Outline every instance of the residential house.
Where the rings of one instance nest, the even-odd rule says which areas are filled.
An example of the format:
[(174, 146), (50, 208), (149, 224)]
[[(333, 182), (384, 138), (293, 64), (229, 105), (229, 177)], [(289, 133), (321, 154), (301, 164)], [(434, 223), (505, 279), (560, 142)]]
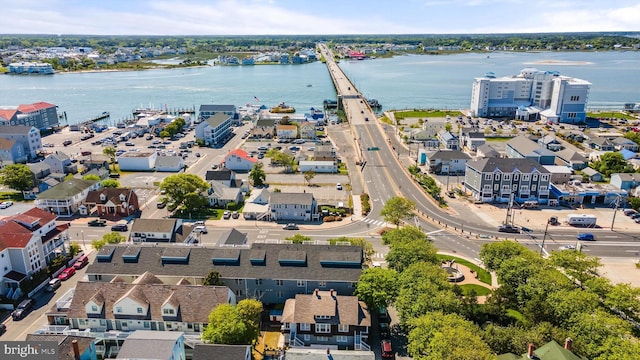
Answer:
[(622, 149), (616, 152), (620, 154), (623, 156), (624, 160), (628, 160), (627, 161), (631, 159), (637, 158), (639, 157), (638, 153), (632, 151), (627, 149)]
[(224, 159), (224, 167), (234, 171), (247, 172), (251, 170), (253, 166), (257, 161), (257, 159), (250, 157), (248, 153), (241, 149), (236, 149), (227, 153)]
[(156, 158), (155, 165), (155, 170), (159, 172), (178, 172), (185, 169), (184, 159), (180, 156), (167, 156), (161, 155)]
[(304, 173), (308, 171), (311, 171), (315, 173), (338, 173), (338, 164), (334, 161), (318, 161), (312, 160), (314, 161), (299, 161), (298, 168), (299, 172)]
[(231, 135), (232, 117), (224, 113), (217, 113), (207, 118), (196, 126), (195, 131), (195, 138), (204, 142), (207, 146), (216, 147), (222, 147), (227, 141)]
[(453, 134), (449, 131), (447, 131), (443, 129), (443, 130), (439, 131), (437, 136), (439, 140), (441, 145), (446, 149), (453, 150), (459, 150), (459, 146), (460, 142), (457, 136)]
[(182, 237), (185, 237), (189, 234), (182, 234), (182, 219), (148, 219), (136, 218), (131, 226), (130, 237), (131, 242), (149, 242), (153, 243), (158, 242), (182, 242)]
[(263, 189), (253, 189), (249, 197), (245, 202), (242, 214), (244, 219), (249, 220), (261, 220), (268, 217), (269, 213), (269, 201), (271, 193), (267, 189), (261, 188)]
[(291, 347), (314, 346), (336, 346), (340, 349), (362, 350), (363, 344), (368, 337), (371, 324), (371, 315), (366, 305), (355, 296), (344, 296), (336, 294), (334, 290), (322, 291), (316, 288), (312, 294), (296, 294), (294, 298), (286, 300), (283, 312), (282, 319), (287, 345)]
[(46, 158), (42, 161), (49, 165), (52, 173), (75, 174), (78, 172), (76, 164), (72, 162), (70, 157), (66, 153), (59, 151), (55, 152), (45, 157)]
[(596, 136), (591, 139), (588, 142), (589, 148), (597, 150), (606, 152), (615, 150), (615, 143), (610, 139), (606, 137), (600, 137)]
[(301, 140), (302, 139), (316, 139), (316, 132), (315, 123), (311, 122), (303, 122), (300, 124), (299, 131)]
[(105, 169), (109, 170), (109, 160), (106, 156), (102, 155), (90, 155), (88, 159), (81, 160), (81, 163), (87, 172), (96, 169)]
[(137, 194), (131, 189), (119, 188), (100, 188), (102, 189), (91, 191), (89, 192), (85, 201), (86, 205), (91, 208), (95, 207), (99, 216), (119, 216), (126, 217), (138, 213), (140, 210)]
[(567, 338), (563, 347), (553, 340), (536, 349), (534, 344), (530, 343), (528, 347), (527, 352), (521, 355), (518, 355), (511, 353), (502, 354), (497, 356), (497, 360), (526, 360), (530, 359), (543, 360), (586, 360), (586, 358), (575, 354), (572, 351), (572, 339)]
[(555, 135), (545, 135), (538, 140), (538, 144), (543, 147), (551, 151), (556, 152), (562, 150), (564, 147), (562, 143), (557, 139)]
[(298, 126), (294, 125), (276, 125), (276, 136), (280, 139), (294, 139), (298, 137)]
[(140, 151), (142, 152), (126, 152), (117, 158), (120, 171), (152, 171), (155, 167), (156, 161), (158, 157), (158, 153), (154, 151), (155, 152)]
[(235, 172), (227, 168), (221, 168), (221, 169), (210, 171), (212, 170), (207, 171), (205, 175), (205, 181), (209, 182), (214, 181), (221, 183), (229, 187), (235, 188), (239, 188), (243, 191), (249, 191), (248, 185), (244, 183), (243, 179), (238, 179)]
[(332, 358), (334, 359), (355, 360), (376, 360), (376, 355), (374, 351), (358, 350), (338, 350), (326, 348), (295, 347), (286, 349), (286, 360), (324, 360)]
[(251, 138), (257, 138), (272, 139), (275, 134), (275, 121), (272, 119), (258, 119), (254, 127), (250, 130), (250, 134)]
[(638, 152), (639, 150), (638, 144), (637, 144), (633, 141), (627, 138), (623, 137), (616, 137), (611, 140), (617, 150), (621, 150), (625, 149), (634, 152)]
[[(62, 307), (57, 305), (46, 314), (50, 325), (67, 325), (70, 329), (84, 331), (92, 330), (97, 332), (151, 330), (150, 331), (198, 334), (202, 332), (208, 322), (209, 313), (220, 304), (236, 304), (235, 295), (226, 286), (159, 284), (157, 279), (153, 280), (147, 278), (146, 281), (136, 283), (114, 282), (91, 282), (79, 281), (69, 302)], [(175, 247), (172, 252), (165, 248), (161, 263), (184, 264), (184, 252), (188, 258), (189, 247)], [(130, 252), (124, 256), (124, 261), (135, 262), (139, 253)], [(158, 333), (157, 338), (165, 337)], [(99, 253), (97, 261), (101, 261)]]
[(11, 126), (0, 126), (0, 139), (12, 140), (21, 145), (29, 160), (36, 159), (42, 150), (42, 144), (40, 132), (35, 126), (13, 125)]
[(35, 199), (37, 194), (44, 191), (53, 186), (57, 185), (58, 182), (54, 180), (52, 184), (50, 181), (51, 170), (49, 165), (42, 161), (39, 162), (27, 164), (33, 174), (33, 183), (34, 187), (30, 190), (26, 191), (23, 191), (23, 197), (26, 199)]
[(472, 159), (468, 154), (458, 150), (439, 150), (428, 154), (427, 155), (426, 164), (429, 172), (437, 174), (464, 174), (466, 167), (466, 163)]
[(210, 207), (219, 208), (225, 208), (232, 203), (237, 204), (242, 204), (244, 199), (243, 193), (241, 188), (227, 186), (221, 182), (215, 181), (209, 181), (210, 186), (207, 192), (207, 196)]
[(185, 351), (185, 341), (184, 332), (178, 331), (162, 331), (136, 330), (127, 337), (118, 352), (116, 359), (143, 359), (166, 360), (183, 360), (186, 358)]
[(544, 165), (544, 168), (548, 170), (551, 175), (550, 182), (554, 184), (565, 184), (572, 180), (573, 170), (567, 166), (557, 165)]
[(513, 193), (516, 202), (537, 201), (541, 204), (546, 204), (549, 198), (550, 174), (544, 167), (534, 160), (527, 158), (486, 158), (478, 160), (467, 162), (464, 186), (466, 191), (470, 192), (473, 199), (477, 201), (488, 202), (499, 202), (508, 203)]
[(480, 132), (473, 128), (461, 128), (460, 131), (459, 142), (460, 149), (468, 149), (471, 151), (477, 151), (478, 147), (486, 143), (486, 139), (484, 133)]
[(0, 138), (0, 162), (4, 165), (15, 163), (27, 163), (28, 157), (24, 150), (23, 146), (19, 143), (12, 139)]
[(95, 261), (86, 268), (86, 275), (89, 280), (103, 284), (116, 278), (120, 281), (131, 282), (147, 272), (151, 273), (165, 284), (176, 284), (186, 279), (193, 285), (201, 285), (209, 273), (214, 270), (218, 272), (223, 283), (231, 289), (239, 299), (254, 298), (261, 300), (265, 304), (274, 304), (281, 303), (299, 293), (310, 294), (316, 289), (326, 290), (332, 289), (341, 295), (352, 295), (362, 271), (362, 246), (347, 246), (304, 244), (293, 244), (289, 242), (285, 244), (269, 243), (254, 243), (247, 247), (164, 246), (160, 244), (127, 244), (107, 245), (99, 250)]
[(640, 183), (640, 174), (634, 173), (615, 173), (610, 175), (610, 184), (614, 186), (618, 189), (630, 191), (636, 188)]
[(26, 164), (34, 175), (34, 183), (36, 183), (43, 180), (52, 173), (51, 168), (48, 164), (43, 161), (38, 162)]
[(313, 153), (313, 159), (316, 161), (330, 161), (334, 162), (338, 160), (338, 158), (334, 147), (330, 144), (320, 144), (316, 146), (316, 147)]
[(36, 102), (38, 103), (26, 104), (22, 104), (16, 107), (0, 107), (0, 125), (5, 126), (32, 126), (40, 130), (50, 129), (59, 125), (58, 121), (57, 106), (46, 102)]
[(590, 182), (601, 182), (604, 180), (604, 176), (596, 170), (590, 167), (587, 167), (583, 169), (582, 170), (583, 175), (587, 176)]
[(318, 220), (317, 208), (317, 204), (315, 199), (311, 193), (295, 193), (275, 192), (270, 195), (269, 204), (270, 220), (275, 221), (307, 221)]
[(241, 121), (239, 114), (235, 105), (201, 105), (198, 112), (198, 121), (201, 122), (205, 121), (209, 118), (216, 115), (224, 115), (230, 118), (231, 122), (231, 125), (240, 125)]
[(567, 148), (556, 152), (556, 159), (559, 163), (567, 166), (574, 170), (581, 170), (587, 167), (589, 162), (585, 156), (574, 150)]
[(542, 147), (535, 142), (528, 139), (527, 137), (520, 135), (510, 140), (506, 143), (505, 154), (508, 158), (528, 158), (534, 160), (542, 165), (555, 165), (555, 154), (551, 151)]
[(233, 247), (246, 245), (248, 240), (247, 233), (243, 233), (239, 231), (234, 228), (226, 230), (220, 234), (220, 236), (216, 242), (216, 246), (231, 246)]
[(83, 174), (83, 177), (92, 175), (97, 176), (100, 180), (104, 180), (108, 178), (110, 174), (108, 169), (106, 168), (101, 168), (99, 169), (93, 169), (88, 171)]
[(49, 334), (27, 334), (25, 340), (31, 342), (35, 342), (39, 343), (47, 341), (54, 341), (57, 343), (57, 347), (55, 355), (58, 360), (97, 360), (98, 357), (94, 337), (69, 335)]
[(493, 148), (493, 147), (488, 144), (484, 143), (486, 144), (481, 145), (476, 148), (476, 152), (477, 158), (497, 158), (501, 157), (499, 152)]
[(69, 216), (74, 214), (78, 211), (78, 207), (85, 202), (87, 196), (90, 191), (100, 189), (101, 183), (95, 180), (86, 180), (73, 178), (62, 182), (37, 195), (35, 202), (35, 206), (41, 209), (48, 210), (58, 215)]
[(253, 360), (251, 345), (228, 345), (212, 344), (196, 343), (193, 350), (192, 360), (209, 360), (214, 359), (237, 360)]
[(426, 129), (421, 129), (410, 133), (409, 138), (412, 143), (422, 143), (425, 149), (438, 149), (440, 146), (440, 141), (438, 137), (437, 132), (431, 128)]

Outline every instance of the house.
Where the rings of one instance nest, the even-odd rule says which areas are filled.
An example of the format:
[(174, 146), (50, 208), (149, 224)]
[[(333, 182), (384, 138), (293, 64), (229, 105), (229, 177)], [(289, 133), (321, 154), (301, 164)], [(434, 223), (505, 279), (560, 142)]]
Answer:
[(126, 152), (121, 155), (117, 158), (120, 171), (152, 171), (155, 167), (156, 161), (158, 157), (158, 153), (154, 151), (155, 152), (140, 151), (142, 152)]
[(276, 136), (280, 139), (294, 139), (298, 137), (298, 127), (295, 125), (276, 125)]
[(253, 166), (258, 160), (249, 156), (247, 152), (241, 149), (236, 149), (227, 153), (224, 159), (224, 167), (231, 170), (236, 171), (247, 172), (251, 170)]
[(245, 202), (242, 214), (244, 219), (249, 220), (261, 220), (268, 217), (269, 213), (269, 201), (271, 193), (267, 189), (261, 188), (263, 189), (253, 189), (249, 197)]
[(184, 332), (178, 331), (162, 331), (136, 330), (127, 337), (118, 352), (116, 359), (143, 359), (166, 360), (183, 360), (186, 358), (185, 353), (185, 339)]
[(623, 156), (624, 160), (628, 160), (636, 158), (638, 158), (638, 153), (636, 153), (628, 149), (622, 149), (616, 152), (620, 154)]
[(606, 152), (615, 150), (615, 143), (613, 143), (613, 141), (606, 137), (598, 137), (596, 136), (594, 137), (588, 141), (588, 146), (592, 149), (593, 149)]
[(627, 138), (623, 137), (616, 137), (611, 140), (611, 141), (614, 145), (615, 149), (620, 150), (626, 149), (627, 150), (634, 152), (638, 152), (639, 148), (637, 144), (633, 141)]
[(205, 181), (209, 182), (214, 181), (221, 183), (229, 187), (235, 188), (239, 188), (243, 191), (247, 191), (249, 190), (247, 185), (245, 185), (243, 180), (236, 177), (236, 173), (234, 171), (227, 168), (223, 168), (216, 170), (208, 170), (205, 175)]
[(36, 196), (35, 206), (41, 209), (48, 210), (58, 215), (69, 216), (74, 214), (78, 211), (78, 207), (85, 202), (87, 196), (90, 191), (100, 189), (101, 183), (96, 180), (87, 180), (71, 178), (56, 185), (41, 193)]
[(220, 236), (216, 242), (216, 246), (231, 246), (233, 247), (246, 245), (248, 240), (247, 233), (243, 233), (239, 231), (234, 228), (224, 231)]
[(460, 142), (457, 136), (453, 134), (449, 131), (443, 129), (439, 131), (437, 136), (440, 143), (445, 149), (454, 150), (459, 150), (459, 146)]
[(590, 167), (587, 167), (583, 169), (582, 170), (583, 175), (587, 176), (591, 182), (602, 182), (604, 178), (604, 176), (600, 173), (594, 169)]
[(81, 164), (82, 164), (86, 171), (90, 171), (94, 169), (105, 169), (109, 170), (109, 160), (106, 156), (102, 155), (90, 155), (88, 159), (81, 160)]
[(301, 123), (299, 128), (300, 138), (305, 139), (315, 139), (316, 137), (316, 132), (315, 123), (306, 121), (308, 122), (303, 122)]
[(185, 236), (189, 234), (182, 234), (182, 219), (146, 219), (138, 218), (134, 220), (130, 233), (130, 241), (135, 242), (182, 242), (181, 234)]
[(11, 126), (0, 126), (0, 139), (12, 140), (21, 145), (29, 160), (36, 159), (43, 148), (41, 138), (40, 132), (35, 126), (13, 125)]
[(368, 337), (371, 324), (371, 315), (366, 305), (355, 296), (348, 296), (338, 295), (334, 290), (322, 291), (315, 289), (312, 294), (296, 294), (295, 298), (287, 299), (283, 310), (282, 321), (285, 334), (285, 339), (290, 347), (297, 347), (319, 345), (327, 346), (332, 345), (341, 349), (362, 350), (362, 344)]
[(138, 196), (132, 189), (118, 188), (102, 188), (102, 189), (91, 191), (89, 192), (85, 201), (86, 205), (91, 208), (95, 207), (99, 216), (112, 216), (114, 215), (124, 217), (137, 213), (140, 211), (139, 207)]
[[(162, 332), (198, 334), (202, 332), (208, 322), (208, 315), (218, 304), (236, 304), (235, 295), (225, 286), (163, 284), (152, 276), (136, 283), (114, 282), (91, 282), (79, 281), (76, 285), (71, 299), (63, 306), (56, 306), (47, 313), (48, 323), (52, 325), (66, 325), (73, 330), (88, 331), (90, 329), (96, 332), (150, 330), (156, 332)], [(172, 263), (183, 263), (183, 250), (189, 250), (188, 247), (174, 248), (172, 252), (166, 250), (161, 262)], [(125, 255), (125, 261), (134, 262), (139, 254), (131, 252)], [(165, 336), (157, 333), (156, 337), (161, 338)], [(100, 253), (97, 262), (101, 259)]]
[(565, 184), (572, 180), (573, 173), (572, 169), (566, 166), (558, 165), (545, 165), (544, 168), (548, 170), (551, 175), (551, 179), (550, 182), (556, 184)]
[(231, 134), (231, 128), (233, 120), (233, 117), (225, 113), (217, 113), (207, 118), (196, 126), (195, 131), (195, 139), (205, 142), (205, 145), (213, 147), (221, 147), (227, 142)]
[(71, 161), (71, 159), (65, 152), (57, 151), (49, 155), (43, 160), (50, 168), (53, 173), (73, 174), (77, 174), (77, 165)]
[(312, 160), (314, 161), (299, 161), (298, 168), (299, 172), (304, 173), (308, 171), (311, 171), (315, 173), (338, 173), (338, 164), (334, 161), (318, 161)]
[(230, 118), (232, 122), (232, 125), (239, 125), (241, 121), (239, 114), (235, 105), (201, 105), (198, 112), (198, 122), (202, 122), (213, 116), (218, 115), (224, 115)]
[(478, 147), (486, 143), (486, 139), (484, 133), (480, 132), (475, 129), (471, 128), (462, 128), (460, 131), (459, 142), (460, 140), (460, 149), (468, 149), (471, 151), (477, 151)]
[(527, 158), (532, 159), (542, 165), (555, 165), (555, 154), (551, 151), (542, 147), (535, 142), (522, 135), (520, 135), (510, 140), (506, 143), (505, 154), (508, 158)]
[(326, 290), (332, 289), (341, 295), (352, 295), (362, 270), (362, 246), (337, 245), (254, 243), (249, 246), (231, 247), (180, 246), (168, 244), (129, 244), (106, 245), (98, 251), (96, 260), (87, 267), (86, 275), (89, 280), (101, 284), (117, 279), (129, 283), (140, 277), (146, 272), (150, 272), (164, 284), (176, 284), (186, 278), (193, 286), (202, 284), (209, 273), (214, 270), (218, 272), (223, 283), (236, 294), (238, 300), (246, 298), (256, 298), (267, 304), (281, 303), (299, 293), (310, 294), (316, 289)]
[(273, 221), (310, 221), (318, 219), (316, 200), (311, 193), (293, 193), (275, 192), (271, 194), (269, 201), (269, 207), (270, 219)]
[(537, 201), (541, 204), (546, 204), (549, 198), (550, 172), (534, 160), (527, 158), (485, 158), (467, 162), (464, 186), (469, 193), (475, 201), (508, 203), (513, 193), (516, 202)]
[[(33, 126), (39, 130), (49, 129), (59, 125), (59, 120), (56, 105), (44, 102), (37, 102), (30, 104), (23, 104), (11, 107), (0, 107), (0, 125), (5, 126)], [(51, 68), (50, 63), (47, 67)]]
[(630, 191), (632, 189), (636, 188), (640, 183), (640, 174), (632, 173), (615, 173), (610, 175), (610, 184), (614, 186), (618, 189)]
[(93, 175), (97, 176), (100, 180), (104, 180), (108, 178), (110, 174), (108, 169), (106, 168), (101, 168), (99, 169), (93, 169), (88, 171), (83, 174), (83, 177)]
[(0, 138), (0, 160), (3, 164), (20, 163), (27, 163), (28, 157), (24, 150), (23, 146), (19, 143), (14, 140), (10, 139)]
[(69, 335), (47, 334), (27, 334), (25, 340), (31, 342), (40, 342), (53, 341), (57, 343), (57, 347), (55, 355), (58, 360), (98, 360), (94, 337)]
[(209, 181), (210, 187), (207, 192), (207, 196), (210, 207), (219, 208), (225, 208), (232, 203), (237, 204), (242, 204), (244, 199), (243, 193), (241, 188), (233, 187), (228, 186), (220, 182), (214, 181)]
[(437, 174), (464, 174), (466, 167), (466, 162), (472, 160), (470, 156), (463, 152), (458, 150), (439, 150), (428, 154), (427, 155), (426, 164), (429, 172)]
[(0, 279), (0, 293), (10, 298), (18, 298), (21, 294), (19, 290), (22, 281), (28, 280), (29, 276), (43, 269), (58, 255), (65, 252), (65, 240), (69, 240), (65, 233), (69, 224), (56, 225), (57, 216), (47, 211), (36, 208), (31, 208), (25, 212), (4, 218), (0, 223), (0, 266), (3, 270), (3, 275)]
[(565, 165), (569, 167), (574, 170), (581, 170), (588, 166), (588, 160), (585, 156), (574, 150), (567, 148), (556, 152), (556, 159), (559, 164)]
[(43, 161), (38, 162), (26, 164), (34, 175), (34, 182), (36, 183), (43, 180), (52, 173), (51, 168), (48, 164)]
[(286, 360), (325, 360), (330, 359), (329, 354), (333, 359), (354, 360), (376, 360), (376, 355), (373, 351), (359, 350), (338, 350), (326, 348), (294, 347), (286, 350)]
[(488, 144), (484, 143), (486, 144), (481, 145), (476, 148), (476, 152), (477, 158), (498, 158), (500, 157), (500, 153)]
[[(555, 183), (550, 184), (551, 197), (557, 205), (566, 206), (574, 206), (584, 204), (594, 207), (598, 206), (609, 207), (615, 203), (626, 204), (629, 194), (627, 190), (617, 189), (615, 186), (608, 183), (584, 183), (578, 179), (574, 179), (565, 184)], [(550, 204), (553, 201), (549, 200)]]
[(254, 127), (250, 131), (250, 138), (257, 138), (272, 139), (275, 134), (275, 121), (272, 119), (258, 119)]
[(252, 360), (251, 345), (228, 345), (212, 344), (196, 343), (193, 350), (192, 360), (209, 360), (214, 359), (237, 360)]
[(440, 146), (440, 141), (436, 132), (436, 131), (431, 128), (421, 129), (410, 133), (409, 137), (411, 142), (416, 143), (422, 143), (425, 149), (438, 149)]
[(546, 135), (544, 136), (538, 140), (538, 144), (543, 147), (551, 151), (555, 152), (563, 149), (564, 147), (561, 142), (557, 139), (555, 135)]
[(586, 358), (575, 354), (572, 351), (572, 339), (566, 338), (564, 347), (563, 347), (553, 340), (536, 349), (535, 348), (534, 344), (530, 343), (527, 352), (519, 356), (512, 353), (501, 354), (497, 356), (497, 360), (525, 360), (529, 359), (544, 360), (586, 360)]
[(167, 156), (161, 155), (157, 157), (155, 163), (155, 170), (159, 172), (178, 172), (185, 169), (184, 159), (180, 156)]
[(316, 147), (313, 153), (313, 159), (316, 161), (330, 161), (334, 162), (338, 160), (338, 158), (334, 147), (330, 144), (320, 144), (316, 146)]

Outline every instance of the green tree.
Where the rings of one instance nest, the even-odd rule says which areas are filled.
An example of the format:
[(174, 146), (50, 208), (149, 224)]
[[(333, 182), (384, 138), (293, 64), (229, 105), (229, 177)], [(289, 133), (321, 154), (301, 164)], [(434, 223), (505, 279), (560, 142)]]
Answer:
[(116, 149), (115, 148), (111, 146), (106, 146), (108, 147), (103, 148), (103, 154), (108, 157), (109, 157), (110, 161), (111, 164), (115, 163), (116, 151)]
[(290, 237), (285, 237), (285, 240), (291, 241), (292, 243), (297, 244), (301, 244), (306, 241), (311, 241), (311, 237), (303, 235), (299, 233), (296, 234)]
[(582, 252), (574, 251), (554, 251), (551, 255), (550, 260), (552, 264), (561, 269), (571, 278), (577, 281), (581, 286), (588, 279), (599, 276), (597, 271), (600, 266), (600, 260), (596, 257), (591, 257)]
[(314, 171), (313, 170), (309, 170), (304, 173), (304, 178), (308, 185), (312, 184), (311, 183), (311, 181), (315, 176), (316, 175)]
[(401, 228), (396, 228), (385, 232), (382, 236), (382, 240), (384, 245), (390, 245), (401, 242), (417, 240), (429, 241), (428, 237), (422, 230), (415, 226), (409, 225)]
[(613, 339), (617, 339), (628, 338), (631, 334), (632, 325), (624, 320), (610, 314), (602, 309), (599, 309), (592, 313), (582, 313), (574, 318), (574, 324), (569, 330), (570, 337), (573, 339), (573, 351), (589, 359), (595, 359), (604, 354), (605, 346)]
[(258, 187), (263, 186), (265, 183), (266, 178), (266, 174), (263, 167), (264, 167), (263, 163), (259, 162), (256, 162), (249, 173), (249, 179), (253, 186)]
[(99, 176), (94, 174), (89, 174), (91, 175), (86, 175), (81, 178), (84, 180), (91, 180), (100, 181), (100, 177)]
[(415, 204), (411, 200), (401, 197), (392, 197), (386, 202), (381, 211), (379, 215), (383, 216), (385, 221), (394, 224), (398, 227), (402, 221), (406, 220), (413, 216), (413, 212), (415, 209)]
[(622, 283), (613, 285), (609, 292), (607, 294), (604, 302), (606, 306), (624, 312), (626, 315), (638, 318), (640, 317), (640, 288), (633, 287), (629, 284)]
[(170, 201), (174, 203), (176, 207), (183, 206), (188, 206), (189, 209), (198, 209), (206, 202), (205, 197), (203, 194), (210, 186), (202, 178), (197, 175), (193, 174), (182, 173), (166, 177), (160, 185), (160, 189), (165, 191), (165, 195)]
[(224, 284), (225, 283), (221, 280), (219, 272), (215, 270), (213, 270), (208, 273), (203, 282), (203, 285), (218, 286), (223, 286)]
[(207, 343), (235, 345), (244, 344), (250, 344), (252, 340), (247, 338), (248, 329), (246, 324), (237, 310), (236, 307), (230, 304), (221, 304), (211, 311), (209, 315), (208, 324), (202, 335), (202, 340)]
[(593, 168), (601, 173), (606, 177), (610, 177), (611, 174), (616, 173), (633, 173), (634, 171), (633, 166), (626, 161), (621, 153), (615, 152), (606, 152), (600, 156), (599, 160), (594, 162), (592, 166)]
[(486, 268), (491, 271), (495, 271), (499, 269), (503, 261), (521, 255), (522, 253), (530, 251), (522, 245), (513, 241), (500, 241), (502, 242), (489, 243), (483, 244), (479, 255)]
[(1, 184), (15, 190), (20, 191), (27, 191), (32, 189), (34, 185), (34, 175), (30, 168), (26, 165), (22, 164), (9, 164), (0, 170), (0, 184)]
[(450, 123), (446, 123), (445, 125), (445, 129), (448, 133), (449, 132), (453, 129), (453, 125)]
[(162, 139), (165, 139), (171, 136), (171, 135), (168, 131), (164, 130), (160, 132), (159, 135)]
[(122, 242), (126, 240), (124, 236), (117, 232), (109, 232), (111, 233), (104, 234), (102, 238), (103, 239), (92, 240), (91, 244), (94, 249), (98, 250), (108, 244), (117, 244)]
[(385, 257), (389, 267), (401, 273), (406, 269), (413, 264), (421, 262), (426, 262), (432, 264), (439, 264), (439, 261), (437, 257), (437, 250), (430, 242), (422, 240), (413, 240), (411, 241), (403, 241), (395, 243), (390, 246), (390, 250)]
[(260, 332), (260, 320), (263, 309), (263, 304), (259, 300), (253, 299), (244, 299), (239, 301), (236, 307), (241, 317), (245, 323), (247, 328), (247, 332), (246, 336), (250, 339), (258, 339)]
[(102, 180), (101, 184), (103, 188), (119, 188), (121, 185), (119, 181), (115, 179), (104, 179), (106, 180)]
[(398, 294), (398, 275), (396, 270), (379, 268), (374, 267), (364, 270), (360, 276), (356, 287), (355, 294), (359, 300), (364, 301), (368, 306), (371, 311), (379, 309), (384, 306), (386, 307), (392, 303)]

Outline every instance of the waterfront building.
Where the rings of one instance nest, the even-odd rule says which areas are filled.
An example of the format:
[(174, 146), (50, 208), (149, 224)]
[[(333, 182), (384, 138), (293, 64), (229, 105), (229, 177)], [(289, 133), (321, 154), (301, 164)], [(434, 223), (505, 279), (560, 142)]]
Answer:
[(42, 150), (42, 144), (40, 131), (36, 127), (20, 125), (13, 126), (0, 126), (0, 138), (14, 141), (21, 144), (29, 160), (36, 159)]
[(41, 74), (46, 75), (53, 74), (54, 72), (51, 64), (47, 63), (23, 62), (17, 63), (9, 63), (9, 73), (14, 74)]
[(198, 111), (198, 122), (204, 121), (214, 115), (222, 113), (231, 117), (232, 121), (236, 122), (240, 120), (240, 116), (237, 109), (235, 105), (221, 105), (205, 104), (201, 105)]
[(226, 113), (220, 112), (206, 118), (205, 120), (197, 125), (195, 129), (195, 138), (204, 142), (207, 146), (216, 147), (222, 147), (226, 142), (231, 134), (232, 121), (233, 117)]
[(16, 106), (0, 106), (0, 126), (13, 126), (18, 125), (33, 126), (40, 130), (48, 129), (59, 125), (59, 120), (57, 112), (57, 106), (46, 102), (36, 102), (38, 103), (27, 104), (23, 104)]
[(555, 71), (543, 71), (532, 68), (524, 68), (518, 75), (506, 77), (496, 78), (494, 72), (489, 72), (483, 77), (474, 79), (472, 93), (470, 111), (473, 116), (484, 117), (509, 117), (524, 120), (542, 120), (555, 123), (580, 123), (586, 120), (586, 108), (591, 84), (587, 81), (580, 79), (564, 76)]

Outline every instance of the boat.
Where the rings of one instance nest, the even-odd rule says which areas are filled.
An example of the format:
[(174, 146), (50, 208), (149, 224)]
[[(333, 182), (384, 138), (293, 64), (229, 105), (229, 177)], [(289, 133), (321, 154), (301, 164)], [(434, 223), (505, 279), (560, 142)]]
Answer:
[(308, 84), (307, 87), (312, 87), (312, 84)]
[(285, 102), (281, 102), (280, 104), (271, 108), (270, 111), (272, 113), (293, 113), (295, 112), (295, 108), (291, 106), (285, 104)]

